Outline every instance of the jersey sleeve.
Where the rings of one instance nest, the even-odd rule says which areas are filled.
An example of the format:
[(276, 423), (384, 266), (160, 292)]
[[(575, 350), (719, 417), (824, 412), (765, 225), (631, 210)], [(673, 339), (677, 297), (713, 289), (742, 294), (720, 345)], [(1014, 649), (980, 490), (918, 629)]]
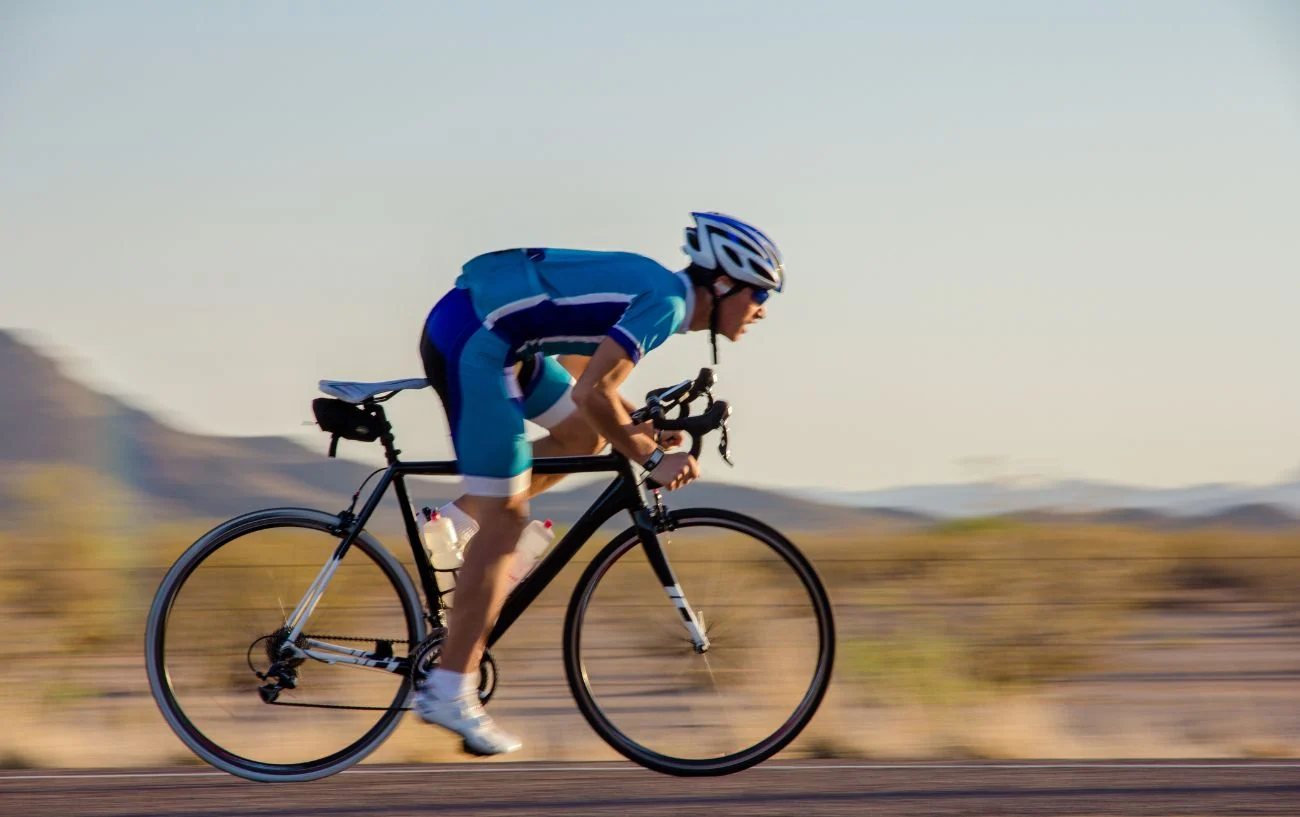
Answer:
[(679, 330), (686, 318), (686, 306), (684, 298), (677, 294), (658, 290), (637, 295), (630, 303), (620, 319), (611, 329), (609, 334), (625, 351), (634, 364), (639, 363), (642, 356), (660, 345), (670, 336)]

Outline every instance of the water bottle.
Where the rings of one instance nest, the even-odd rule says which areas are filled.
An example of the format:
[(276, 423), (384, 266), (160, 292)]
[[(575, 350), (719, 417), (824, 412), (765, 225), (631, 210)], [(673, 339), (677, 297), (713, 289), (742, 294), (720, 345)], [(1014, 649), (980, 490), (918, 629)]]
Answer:
[(516, 547), (507, 575), (510, 588), (513, 589), (535, 566), (554, 540), (554, 534), (551, 520), (547, 519), (543, 522), (535, 520), (529, 523), (525, 528)]
[[(461, 567), (463, 560), (463, 551), (458, 545), (458, 540), (451, 520), (426, 506), (421, 512), (424, 517), (421, 532), (421, 536), (425, 550), (434, 568), (440, 571), (456, 570)], [(445, 572), (436, 575), (440, 587), (445, 590), (452, 588), (441, 586), (453, 584), (451, 579)]]

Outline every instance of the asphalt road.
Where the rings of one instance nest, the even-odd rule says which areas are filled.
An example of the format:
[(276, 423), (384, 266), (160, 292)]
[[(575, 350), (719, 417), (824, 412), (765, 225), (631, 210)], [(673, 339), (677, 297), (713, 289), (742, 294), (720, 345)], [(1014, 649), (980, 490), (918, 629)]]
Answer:
[(682, 779), (666, 777), (624, 764), (477, 763), (412, 767), (361, 767), (323, 780), (299, 784), (257, 784), (207, 769), (85, 772), (9, 771), (0, 773), (0, 815), (59, 815), (275, 817), (446, 815), (482, 817), (493, 815), (704, 815), (719, 817), (726, 815), (945, 815), (999, 815), (1176, 815), (1183, 817), (1218, 815), (1300, 815), (1300, 762), (1006, 763), (860, 763), (828, 762), (774, 762), (726, 778)]

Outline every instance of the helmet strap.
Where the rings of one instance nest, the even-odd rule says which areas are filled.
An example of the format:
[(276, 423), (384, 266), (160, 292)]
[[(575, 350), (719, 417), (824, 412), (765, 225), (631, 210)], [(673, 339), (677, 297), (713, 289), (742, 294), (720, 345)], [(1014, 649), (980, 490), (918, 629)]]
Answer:
[(713, 365), (718, 365), (719, 361), (718, 356), (718, 344), (717, 340), (718, 328), (720, 298), (711, 292), (712, 303), (710, 315), (710, 340), (712, 351), (712, 361)]
[(710, 339), (713, 365), (718, 365), (718, 344), (717, 340), (720, 309), (721, 301), (747, 290), (747, 286), (739, 284), (733, 284), (729, 289), (720, 293), (716, 278), (708, 287), (711, 299), (710, 322)]

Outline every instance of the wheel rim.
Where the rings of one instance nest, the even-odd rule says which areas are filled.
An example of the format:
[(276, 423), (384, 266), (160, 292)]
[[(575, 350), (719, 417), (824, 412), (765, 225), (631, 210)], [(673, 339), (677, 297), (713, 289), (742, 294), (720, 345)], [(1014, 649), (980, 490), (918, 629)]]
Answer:
[(580, 681), (574, 686), (590, 722), (622, 753), (651, 767), (684, 773), (735, 770), (765, 758), (790, 741), (814, 713), (825, 688), (833, 653), (832, 627), (824, 593), (806, 561), (762, 529), (741, 519), (681, 514), (678, 529), (659, 537), (691, 609), (702, 619), (712, 645), (703, 655), (694, 652), (680, 614), (657, 581), (634, 535), (622, 540), (598, 566), (577, 600), (569, 636)]
[[(151, 679), (168, 720), (192, 748), (211, 762), (246, 776), (294, 777), (356, 761), (389, 732), (410, 689), (404, 676), (356, 667), (307, 661), (298, 668), (298, 688), (281, 691), (275, 704), (264, 704), (256, 688), (262, 684), (247, 663), (264, 673), (270, 663), (264, 638), (273, 636), (340, 541), (324, 524), (288, 519), (269, 519), (236, 529), (202, 549), (169, 584), (151, 640)], [(392, 638), (395, 657), (405, 657), (408, 641), (419, 639), (420, 617), (404, 598), (400, 577), (359, 539), (340, 565), (304, 631), (342, 645), (367, 650), (375, 649), (375, 641), (350, 641), (346, 638)], [(293, 706), (319, 703), (380, 708), (352, 710)]]

